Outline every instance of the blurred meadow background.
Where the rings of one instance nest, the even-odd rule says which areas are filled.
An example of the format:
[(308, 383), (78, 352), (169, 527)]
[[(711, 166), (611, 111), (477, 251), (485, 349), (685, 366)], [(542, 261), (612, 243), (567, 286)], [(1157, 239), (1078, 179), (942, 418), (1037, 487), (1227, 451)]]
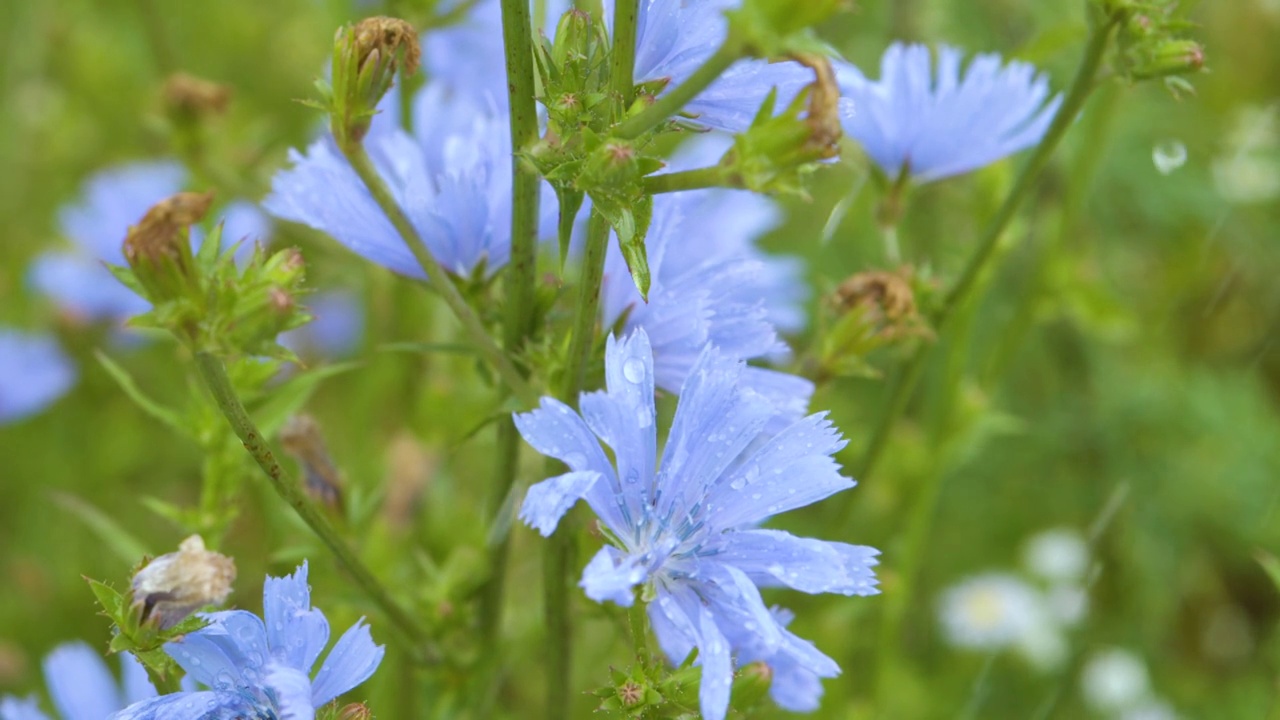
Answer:
[[(1104, 698), (1125, 682), (1182, 718), (1280, 718), (1280, 594), (1258, 557), (1280, 551), (1280, 4), (1272, 0), (1193, 3), (1194, 36), (1206, 49), (1207, 71), (1191, 78), (1196, 93), (1176, 97), (1157, 82), (1134, 87), (1112, 79), (1093, 97), (1007, 233), (979, 301), (960, 319), (964, 348), (938, 354), (875, 472), (850, 493), (781, 518), (780, 527), (881, 548), (882, 595), (872, 598), (786, 597), (799, 616), (793, 628), (842, 663), (844, 675), (828, 682), (820, 718), (1113, 717)], [(167, 552), (184, 536), (183, 525), (226, 525), (218, 544), (240, 567), (233, 603), (258, 611), (263, 573), (282, 574), (308, 556), (316, 600), (336, 628), (368, 614), (379, 643), (392, 632), (236, 450), (213, 454), (168, 429), (129, 398), (95, 354), (104, 352), (158, 402), (220, 422), (169, 341), (130, 343), (63, 313), (29, 288), (28, 264), (44, 250), (67, 246), (57, 219), (92, 173), (115, 163), (175, 155), (175, 135), (162, 110), (161, 89), (170, 72), (185, 71), (232, 87), (230, 109), (215, 122), (189, 186), (256, 202), (292, 147), (303, 147), (320, 127), (320, 114), (298, 103), (327, 59), (335, 27), (370, 13), (398, 14), (424, 29), (438, 14), (431, 1), (53, 0), (0, 2), (0, 326), (54, 330), (79, 368), (75, 388), (49, 409), (0, 429), (0, 692), (27, 693), (40, 686), (40, 658), (58, 642), (78, 638), (104, 647), (109, 633), (81, 576), (126, 584), (134, 551)], [(362, 339), (307, 400), (348, 483), (347, 529), (369, 561), (447, 643), (468, 647), (486, 523), (481, 504), (490, 462), (492, 400), (467, 355), (405, 352), (406, 343), (451, 342), (455, 326), (435, 300), (311, 230), (276, 223), (270, 242), (302, 248), (312, 288), (349, 292), (360, 300)], [(865, 0), (820, 30), (824, 38), (871, 76), (892, 39), (945, 43), (1031, 61), (1049, 74), (1054, 92), (1065, 90), (1085, 36), (1082, 2)], [(808, 259), (815, 310), (846, 276), (890, 265), (875, 218), (880, 193), (857, 146), (847, 142), (844, 160), (814, 176), (811, 202), (785, 201), (784, 221), (763, 244)], [(916, 189), (898, 231), (903, 261), (946, 288), (1013, 179), (1025, 153), (970, 174)], [(965, 647), (948, 632), (944, 608), (949, 590), (996, 572), (1051, 595), (1065, 576), (1085, 606), (1041, 645), (993, 651)], [(542, 648), (537, 539), (516, 528), (507, 622), (510, 660), (499, 709), (539, 702)], [(392, 649), (378, 674), (354, 693), (384, 718), (461, 718), (462, 676), (421, 674)], [(893, 348), (871, 356), (867, 376), (829, 382), (815, 398), (852, 442), (838, 459), (850, 466), (874, 429), (886, 383), (904, 355)], [(575, 686), (585, 691), (609, 682), (607, 667), (628, 662), (617, 610), (577, 598), (581, 620)], [(200, 477), (208, 462), (228, 462), (240, 486), (224, 518), (175, 517), (173, 509), (199, 507)], [(1084, 541), (1084, 568), (1054, 578), (1052, 564), (1072, 561)], [(526, 449), (524, 481), (539, 479), (540, 459)], [(918, 568), (899, 563), (913, 543), (924, 544)], [(583, 695), (578, 716), (588, 717), (594, 699)]]

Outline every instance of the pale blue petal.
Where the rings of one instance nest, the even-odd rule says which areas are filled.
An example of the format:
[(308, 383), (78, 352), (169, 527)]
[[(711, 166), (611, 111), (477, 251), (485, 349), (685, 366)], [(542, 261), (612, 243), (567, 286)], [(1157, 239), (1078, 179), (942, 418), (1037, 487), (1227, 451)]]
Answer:
[(593, 471), (569, 472), (532, 485), (527, 492), (519, 513), (520, 519), (546, 537), (553, 533), (561, 517), (577, 502), (584, 497), (604, 477), (601, 473)]
[(708, 345), (689, 374), (682, 389), (673, 424), (663, 456), (658, 483), (662, 494), (658, 513), (696, 507), (743, 450), (756, 438), (774, 413), (773, 407), (757, 394), (740, 390), (738, 383), (744, 367), (741, 362), (722, 354)]
[(945, 45), (938, 49), (936, 68), (926, 46), (894, 43), (882, 57), (880, 81), (871, 81), (851, 65), (837, 62), (837, 82), (850, 101), (842, 111), (844, 128), (890, 178), (897, 176), (905, 166), (916, 181), (927, 182), (971, 171), (1038, 143), (1060, 104), (1060, 97), (1049, 100), (1048, 81), (1029, 64), (1014, 61), (1004, 64), (997, 54), (976, 55), (961, 75), (962, 53)]
[(718, 627), (714, 617), (708, 609), (702, 608), (698, 618), (699, 626), (699, 663), (702, 668), (702, 675), (699, 695), (701, 712), (704, 720), (724, 720), (728, 710), (733, 674), (733, 666), (730, 646)]
[(314, 720), (315, 710), (319, 705), (312, 702), (312, 683), (307, 674), (299, 669), (279, 664), (271, 664), (267, 669), (265, 677), (265, 685), (272, 693), (280, 720)]
[(330, 631), (328, 623), (322, 612), (311, 607), (308, 580), (308, 564), (304, 561), (292, 575), (281, 577), (266, 577), (263, 593), (264, 625), (271, 656), (288, 666), (308, 673), (328, 642)]
[(57, 647), (44, 659), (43, 666), (47, 686), (55, 707), (64, 720), (99, 720), (124, 706), (117, 685), (101, 654), (82, 642), (70, 642)]
[(874, 571), (878, 551), (872, 548), (800, 537), (778, 530), (761, 529), (724, 533), (715, 537), (716, 561), (731, 564), (744, 572), (758, 584), (766, 585), (782, 584), (805, 593), (835, 593), (847, 595), (868, 595), (877, 593)]
[(77, 373), (74, 364), (63, 352), (52, 335), (39, 335), (0, 327), (0, 424), (15, 421), (41, 411), (64, 395), (76, 381)]
[(150, 304), (115, 278), (100, 259), (84, 253), (70, 252), (47, 252), (37, 257), (28, 269), (28, 282), (37, 292), (53, 301), (61, 311), (77, 319), (87, 321), (114, 320), (143, 313), (150, 309)]
[(48, 716), (40, 710), (37, 700), (33, 697), (22, 699), (10, 696), (0, 697), (0, 720), (50, 720)]
[(153, 205), (181, 190), (187, 174), (178, 162), (166, 160), (139, 162), (117, 166), (98, 172), (85, 182), (81, 197), (75, 204), (64, 207), (58, 214), (62, 232), (73, 240), (90, 256), (115, 264), (123, 264), (122, 244), (130, 226), (137, 223)]
[(142, 701), (109, 716), (106, 720), (279, 720), (272, 710), (242, 693), (233, 691), (201, 691), (170, 694)]
[(584, 569), (580, 585), (588, 597), (597, 602), (611, 601), (623, 607), (630, 607), (634, 600), (634, 587), (645, 579), (648, 570), (640, 559), (626, 554), (611, 546), (603, 546)]
[(157, 692), (152, 684), (145, 668), (131, 653), (126, 652), (119, 655), (121, 659), (123, 700), (125, 704), (131, 704), (157, 696)]
[(808, 505), (854, 485), (853, 481), (840, 475), (838, 466), (830, 456), (846, 445), (824, 414), (815, 414), (796, 422), (757, 448), (734, 468), (727, 481), (718, 484), (708, 498), (717, 508), (708, 520), (714, 529), (726, 529), (757, 522), (776, 514)]
[(647, 612), (651, 627), (662, 651), (673, 665), (678, 665), (684, 661), (696, 646), (697, 633), (675, 594), (693, 594), (686, 584), (674, 587), (660, 587), (656, 599), (648, 605)]
[(241, 620), (232, 622), (239, 627), (251, 626), (242, 616), (247, 616), (260, 623), (252, 614), (244, 611), (225, 611), (204, 615), (210, 624), (195, 632), (187, 634), (179, 640), (165, 644), (164, 649), (192, 678), (201, 684), (219, 691), (229, 690), (247, 684), (241, 669), (251, 666), (250, 659), (244, 655), (240, 643), (225, 631), (221, 621), (232, 615), (241, 616)]
[(362, 683), (372, 676), (384, 657), (385, 647), (374, 643), (368, 626), (361, 619), (344, 633), (326, 657), (314, 681), (312, 688), (312, 702), (315, 707), (320, 707)]
[(314, 358), (339, 359), (349, 356), (357, 349), (362, 340), (365, 322), (365, 312), (357, 296), (347, 290), (328, 290), (305, 297), (305, 305), (313, 320), (305, 325), (281, 334), (278, 339), (281, 344), (307, 360)]

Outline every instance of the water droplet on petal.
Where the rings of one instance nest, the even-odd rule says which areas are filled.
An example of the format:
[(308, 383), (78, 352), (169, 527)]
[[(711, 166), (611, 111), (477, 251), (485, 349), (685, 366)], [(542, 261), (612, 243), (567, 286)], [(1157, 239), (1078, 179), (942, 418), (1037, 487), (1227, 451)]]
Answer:
[(586, 465), (587, 459), (583, 453), (579, 452), (572, 452), (565, 455), (563, 462), (575, 470)]
[(1158, 172), (1163, 175), (1168, 175), (1184, 165), (1188, 155), (1186, 147), (1180, 140), (1166, 140), (1155, 145), (1152, 154), (1153, 162)]
[(632, 383), (641, 383), (645, 377), (645, 366), (642, 360), (635, 358), (629, 358), (623, 363), (622, 372), (625, 379)]

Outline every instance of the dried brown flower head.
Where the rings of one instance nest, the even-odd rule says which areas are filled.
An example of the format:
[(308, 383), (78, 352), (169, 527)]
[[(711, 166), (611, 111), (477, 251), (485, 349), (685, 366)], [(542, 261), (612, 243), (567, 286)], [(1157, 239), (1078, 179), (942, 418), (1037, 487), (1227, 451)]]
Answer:
[(161, 555), (140, 569), (134, 576), (132, 582), (133, 604), (141, 608), (143, 620), (156, 622), (162, 629), (174, 626), (196, 610), (206, 605), (219, 605), (225, 602), (236, 576), (236, 567), (232, 558), (207, 550), (200, 535), (193, 535), (182, 541), (177, 552)]
[(415, 73), (420, 63), (421, 53), (417, 33), (413, 26), (405, 20), (383, 16), (374, 16), (361, 21), (354, 27), (357, 51), (359, 55), (361, 69), (371, 57), (376, 61), (388, 56), (401, 56), (399, 70), (408, 76)]

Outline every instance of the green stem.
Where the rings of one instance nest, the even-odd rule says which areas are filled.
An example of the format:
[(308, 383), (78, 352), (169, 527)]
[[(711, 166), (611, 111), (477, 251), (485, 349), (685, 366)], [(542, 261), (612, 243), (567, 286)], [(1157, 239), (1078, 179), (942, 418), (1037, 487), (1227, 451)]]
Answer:
[[(572, 716), (570, 695), (572, 659), (572, 637), (571, 608), (573, 581), (573, 557), (577, 532), (567, 516), (547, 543), (544, 559), (544, 609), (547, 634), (548, 665), (547, 670), (548, 693), (547, 717), (556, 720)], [(582, 387), (595, 336), (604, 263), (609, 240), (609, 225), (603, 215), (593, 209), (590, 218), (575, 314), (564, 372), (557, 395), (562, 401), (576, 406)], [(551, 459), (547, 464), (549, 476), (563, 472), (563, 466)]]
[[(527, 0), (502, 0), (503, 29), (509, 94), (511, 143), (516, 152), (512, 156), (512, 184), (513, 208), (511, 230), (511, 258), (504, 273), (505, 301), (503, 328), (503, 349), (508, 357), (517, 356), (533, 328), (534, 289), (536, 277), (536, 250), (539, 207), (540, 177), (519, 160), (519, 152), (538, 140), (538, 123), (535, 99), (531, 17)], [(482, 592), (480, 604), (481, 626), (486, 647), (492, 649), (500, 636), (501, 616), (510, 533), (506, 531), (490, 549), (490, 576)], [(495, 480), (491, 489), (488, 516), (495, 519), (514, 483), (518, 467), (520, 437), (508, 416), (499, 422), (497, 437)]]
[[(1095, 79), (1116, 22), (1110, 20), (1092, 29), (1089, 42), (1070, 89), (1046, 133), (1018, 177), (1012, 190), (985, 229), (977, 249), (957, 282), (931, 320), (937, 334), (941, 335), (956, 308), (969, 299), (979, 276), (989, 263), (1004, 231), (1095, 86)], [(855, 477), (865, 479), (875, 468), (898, 417), (903, 413), (921, 373), (929, 349), (928, 345), (922, 344), (899, 374), (890, 390), (887, 403), (867, 448), (855, 469)]]
[(427, 633), (408, 612), (399, 605), (340, 536), (327, 519), (310, 501), (299, 483), (279, 465), (264, 438), (243, 407), (220, 359), (206, 351), (198, 351), (194, 357), (202, 378), (225, 418), (264, 473), (279, 496), (289, 504), (303, 521), (330, 550), (357, 585), (386, 615), (399, 631), (416, 657), (423, 662), (435, 662), (438, 658)]
[(161, 675), (156, 669), (145, 663), (143, 664), (149, 679), (159, 695), (165, 695), (175, 693), (181, 690), (180, 678), (177, 672), (171, 672), (166, 675)]
[(647, 617), (645, 611), (646, 603), (642, 602), (640, 589), (637, 588), (632, 606), (628, 610), (628, 617), (635, 655), (642, 669), (648, 671), (651, 657), (648, 645), (648, 636)]
[(726, 41), (713, 55), (688, 78), (669, 92), (659, 97), (652, 105), (616, 126), (614, 130), (614, 136), (623, 139), (634, 139), (665, 121), (676, 113), (717, 79), (735, 62), (743, 56), (737, 45)]
[(714, 187), (741, 187), (741, 185), (730, 182), (724, 171), (719, 165), (702, 168), (650, 176), (643, 178), (642, 183), (643, 189), (646, 194), (659, 194)]
[(394, 226), (428, 277), (433, 289), (437, 291), (461, 323), (471, 342), (477, 350), (498, 373), (509, 388), (524, 404), (531, 406), (538, 402), (538, 395), (490, 335), (442, 266), (436, 260), (385, 184), (363, 147), (358, 143), (348, 143), (342, 149), (350, 164), (370, 192), (375, 201)]
[(625, 113), (630, 106), (634, 89), (634, 80), (633, 75), (638, 27), (638, 0), (615, 0), (613, 27), (613, 45), (610, 58), (610, 86), (622, 101), (621, 112)]

